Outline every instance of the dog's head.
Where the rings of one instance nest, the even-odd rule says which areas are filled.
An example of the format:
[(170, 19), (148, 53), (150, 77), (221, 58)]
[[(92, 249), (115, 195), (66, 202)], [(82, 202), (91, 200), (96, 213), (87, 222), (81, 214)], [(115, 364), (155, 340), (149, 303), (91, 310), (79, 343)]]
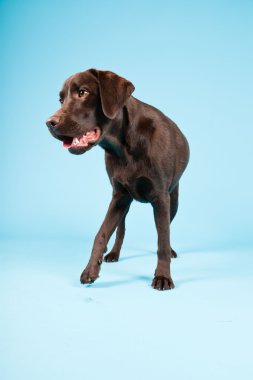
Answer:
[(134, 87), (132, 83), (110, 71), (102, 71), (92, 69), (75, 74), (66, 80), (60, 92), (60, 98), (61, 108), (52, 116), (46, 121), (46, 125), (53, 136), (63, 142), (63, 146), (69, 150), (72, 154), (82, 154), (99, 143), (102, 139), (108, 122), (116, 117), (134, 90)]

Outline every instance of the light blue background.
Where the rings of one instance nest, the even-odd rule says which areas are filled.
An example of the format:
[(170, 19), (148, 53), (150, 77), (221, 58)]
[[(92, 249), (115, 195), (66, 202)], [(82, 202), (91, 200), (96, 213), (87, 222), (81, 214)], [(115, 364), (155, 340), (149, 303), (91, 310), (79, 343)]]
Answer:
[[(227, 379), (240, 374), (245, 379), (251, 378), (245, 337), (252, 312), (247, 300), (252, 291), (252, 281), (248, 271), (252, 262), (250, 256), (253, 239), (252, 166), (252, 129), (253, 5), (252, 1), (79, 1), (13, 1), (0, 1), (2, 54), (1, 63), (1, 237), (2, 285), (5, 310), (3, 317), (2, 351), (4, 379), (43, 378), (68, 379), (83, 376), (114, 378), (122, 366), (129, 366), (122, 378), (151, 378), (168, 373), (176, 379)], [(172, 228), (172, 245), (182, 256), (172, 264), (177, 287), (174, 292), (159, 294), (148, 287), (155, 267), (156, 235), (151, 206), (134, 203), (127, 219), (124, 260), (113, 267), (104, 265), (101, 279), (92, 287), (81, 287), (78, 282), (79, 273), (87, 260), (94, 237), (104, 217), (111, 195), (111, 189), (104, 167), (103, 152), (99, 147), (82, 156), (69, 155), (49, 134), (43, 121), (59, 107), (58, 92), (64, 80), (73, 73), (91, 68), (111, 70), (131, 80), (136, 88), (134, 96), (159, 108), (177, 123), (189, 140), (191, 151), (190, 164), (181, 182), (179, 211)], [(230, 346), (242, 354), (235, 358)], [(97, 351), (100, 359), (92, 356)], [(164, 333), (163, 322), (168, 330)], [(117, 317), (119, 307), (121, 319)]]

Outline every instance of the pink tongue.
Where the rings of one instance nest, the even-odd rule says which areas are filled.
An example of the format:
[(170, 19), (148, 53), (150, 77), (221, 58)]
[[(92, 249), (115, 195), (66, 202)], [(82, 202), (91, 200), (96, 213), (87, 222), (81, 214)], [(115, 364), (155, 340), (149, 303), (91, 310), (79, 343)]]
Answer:
[(65, 142), (64, 140), (63, 144), (63, 147), (67, 149), (71, 147), (73, 143), (73, 139), (71, 143), (69, 142)]

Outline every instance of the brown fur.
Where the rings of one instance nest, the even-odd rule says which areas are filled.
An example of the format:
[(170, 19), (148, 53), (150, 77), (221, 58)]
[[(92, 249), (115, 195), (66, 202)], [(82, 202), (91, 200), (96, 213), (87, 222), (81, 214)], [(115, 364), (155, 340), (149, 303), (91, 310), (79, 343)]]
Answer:
[[(189, 157), (189, 147), (186, 139), (174, 122), (157, 109), (136, 99), (131, 95), (134, 90), (133, 84), (125, 79), (109, 71), (102, 71), (91, 69), (74, 75), (66, 80), (60, 93), (63, 103), (61, 108), (47, 121), (47, 125), (53, 136), (61, 140), (71, 139), (95, 128), (100, 128), (101, 135), (96, 144), (91, 144), (87, 148), (69, 149), (72, 154), (82, 154), (98, 143), (105, 151), (105, 157), (106, 167), (113, 189), (112, 199), (104, 221), (96, 236), (88, 265), (81, 274), (81, 283), (93, 283), (99, 275), (104, 253), (112, 233), (117, 229), (116, 240), (111, 252), (104, 257), (104, 261), (109, 262), (118, 261), (125, 231), (125, 219), (133, 199), (138, 201), (151, 203), (158, 235), (158, 261), (152, 285), (155, 289), (163, 290), (174, 288), (170, 270), (171, 257), (176, 257), (176, 253), (170, 248), (170, 224), (177, 213), (179, 180), (188, 163)], [(85, 87), (89, 91), (83, 98), (79, 98), (78, 93), (79, 89)]]

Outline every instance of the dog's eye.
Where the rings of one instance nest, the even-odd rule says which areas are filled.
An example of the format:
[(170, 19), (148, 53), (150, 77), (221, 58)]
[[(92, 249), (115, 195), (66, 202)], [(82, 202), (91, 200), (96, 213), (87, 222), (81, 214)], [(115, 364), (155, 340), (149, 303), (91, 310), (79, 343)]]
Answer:
[(89, 94), (89, 91), (87, 89), (80, 89), (78, 92), (78, 96), (81, 97), (86, 96), (84, 95)]

